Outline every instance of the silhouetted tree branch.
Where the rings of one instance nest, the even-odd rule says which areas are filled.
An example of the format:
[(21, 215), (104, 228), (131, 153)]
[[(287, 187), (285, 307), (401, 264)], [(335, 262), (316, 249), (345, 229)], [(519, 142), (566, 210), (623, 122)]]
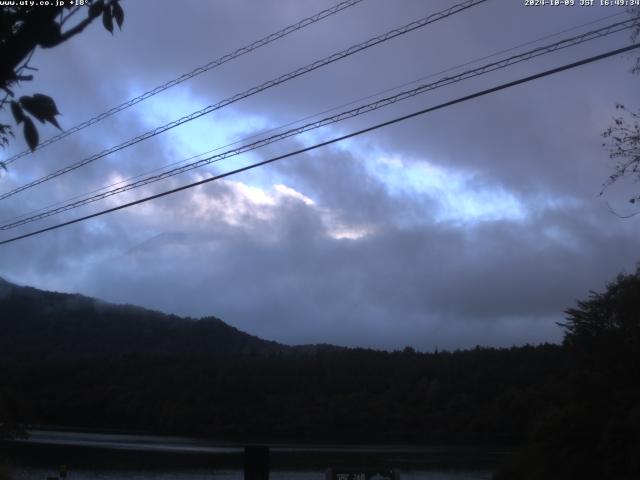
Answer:
[[(0, 88), (6, 93), (0, 102), (0, 111), (10, 104), (14, 122), (23, 126), (23, 133), (29, 147), (34, 151), (40, 140), (33, 119), (50, 123), (60, 128), (55, 118), (59, 113), (52, 97), (41, 94), (16, 98), (14, 90), (21, 82), (32, 80), (34, 76), (22, 74), (23, 70), (36, 70), (28, 65), (31, 56), (37, 47), (46, 49), (55, 47), (82, 33), (96, 18), (101, 17), (104, 28), (113, 34), (114, 22), (121, 28), (124, 18), (124, 12), (118, 0), (86, 0), (86, 7), (62, 6), (1, 6), (0, 13)], [(0, 144), (5, 147), (14, 135), (11, 124), (0, 121)], [(82, 9), (86, 10), (88, 16), (66, 30), (62, 29), (70, 18), (76, 15)], [(5, 168), (4, 164), (0, 163), (0, 167)]]
[[(602, 133), (605, 140), (603, 145), (609, 153), (610, 158), (616, 160), (614, 171), (604, 183), (601, 196), (607, 188), (624, 177), (633, 176), (636, 181), (640, 181), (640, 110), (635, 112), (622, 104), (617, 104), (616, 108), (621, 114), (614, 118), (614, 124)], [(628, 12), (637, 19), (637, 25), (631, 36), (632, 41), (637, 41), (640, 37), (640, 6), (628, 8)], [(640, 74), (640, 57), (636, 57), (635, 65), (631, 70), (632, 74)], [(628, 200), (632, 205), (640, 201), (640, 195), (634, 195)], [(617, 215), (623, 218), (628, 218), (636, 214), (629, 215)]]

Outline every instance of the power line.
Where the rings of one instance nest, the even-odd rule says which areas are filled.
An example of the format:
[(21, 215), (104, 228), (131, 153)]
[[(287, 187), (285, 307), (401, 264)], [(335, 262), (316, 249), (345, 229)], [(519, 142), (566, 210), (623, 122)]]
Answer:
[(638, 43), (585, 59), (506, 83), (440, 104), (369, 127), (307, 147), (211, 177), (147, 197), (58, 224), (5, 240), (0, 241), (0, 245), (6, 244), (97, 217), (166, 196), (265, 165), (341, 141), (413, 118), (428, 113), (509, 88), (531, 81), (584, 65), (635, 49), (640, 47), (640, 43)]
[(229, 105), (233, 103), (278, 85), (282, 83), (322, 67), (389, 40), (448, 17), (472, 7), (487, 1), (488, 0), (467, 0), (442, 11), (425, 17), (380, 35), (319, 60), (281, 76), (197, 111), (115, 146), (70, 165), (1, 195), (0, 201), (18, 193), (70, 172), (95, 161), (103, 157), (126, 148), (183, 124)]
[[(345, 0), (328, 9), (324, 10), (260, 39), (238, 49), (231, 53), (222, 56), (208, 63), (137, 96), (125, 102), (41, 142), (35, 150), (39, 150), (45, 147), (99, 122), (113, 115), (147, 99), (161, 92), (246, 54), (317, 22), (359, 3), (364, 0)], [(33, 152), (27, 149), (11, 157), (5, 161), (5, 165), (11, 164), (20, 158)]]
[(182, 164), (206, 155), (247, 141), (294, 125), (313, 118), (365, 101), (436, 76), (456, 70), (502, 54), (511, 52), (523, 47), (531, 45), (553, 37), (613, 18), (625, 15), (627, 12), (618, 12), (578, 25), (532, 40), (454, 66), (377, 92), (333, 107), (278, 126), (270, 128), (224, 145), (219, 146), (196, 155), (158, 167), (78, 195), (12, 217), (0, 221), (2, 224), (25, 218), (67, 203), (99, 192), (177, 165)]
[(449, 77), (405, 91), (311, 123), (279, 133), (252, 143), (205, 158), (113, 189), (53, 208), (38, 213), (15, 221), (0, 225), (0, 230), (7, 230), (40, 220), (118, 194), (181, 174), (199, 167), (233, 157), (299, 134), (362, 115), (432, 90), (514, 65), (550, 53), (595, 39), (601, 38), (633, 27), (636, 19), (630, 19), (572, 37), (516, 55)]

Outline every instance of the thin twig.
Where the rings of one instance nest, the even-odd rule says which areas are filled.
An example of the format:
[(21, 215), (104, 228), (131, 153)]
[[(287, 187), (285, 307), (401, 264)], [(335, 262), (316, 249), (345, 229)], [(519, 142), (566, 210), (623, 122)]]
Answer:
[(626, 219), (634, 217), (640, 214), (640, 210), (634, 213), (626, 215), (619, 214), (619, 213), (615, 211), (608, 201), (606, 202), (608, 211), (613, 214), (617, 217), (622, 219)]
[(72, 9), (69, 14), (60, 21), (60, 27), (62, 27), (66, 21), (77, 13), (82, 7), (78, 6)]

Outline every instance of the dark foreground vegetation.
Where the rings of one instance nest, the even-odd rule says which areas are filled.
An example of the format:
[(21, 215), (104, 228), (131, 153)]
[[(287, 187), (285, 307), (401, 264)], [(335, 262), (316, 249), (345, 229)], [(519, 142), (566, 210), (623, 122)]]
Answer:
[(2, 367), (3, 385), (11, 386), (14, 407), (21, 423), (59, 425), (99, 429), (150, 431), (162, 433), (204, 435), (217, 438), (343, 442), (428, 443), (456, 443), (513, 442), (519, 440), (534, 412), (549, 409), (562, 388), (562, 379), (554, 372), (565, 360), (561, 347), (548, 345), (504, 350), (482, 349), (456, 353), (418, 354), (408, 352), (388, 353), (360, 350), (261, 355), (155, 357), (130, 355), (126, 357)]
[[(507, 349), (481, 348), (452, 352), (418, 353), (409, 348), (397, 353), (323, 346), (295, 348), (265, 342), (237, 331), (217, 320), (204, 324), (141, 310), (97, 304), (90, 299), (43, 292), (5, 284), (0, 306), (5, 308), (0, 326), (5, 350), (0, 366), (0, 427), (6, 436), (19, 433), (19, 425), (64, 425), (68, 427), (197, 435), (229, 440), (326, 442), (488, 444), (520, 445), (519, 452), (498, 474), (499, 478), (625, 479), (640, 478), (640, 272), (620, 277), (602, 294), (595, 294), (568, 312), (563, 345), (524, 346)], [(60, 339), (56, 327), (73, 331), (74, 343)], [(225, 340), (217, 347), (215, 331)], [(171, 345), (165, 352), (157, 345)]]

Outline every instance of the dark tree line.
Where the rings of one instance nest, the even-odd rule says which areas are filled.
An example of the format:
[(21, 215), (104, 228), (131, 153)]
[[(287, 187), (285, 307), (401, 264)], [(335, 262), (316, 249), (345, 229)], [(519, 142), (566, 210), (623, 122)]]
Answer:
[(319, 350), (314, 353), (291, 352), (268, 355), (199, 356), (157, 357), (131, 355), (119, 358), (63, 362), (37, 363), (25, 366), (6, 365), (0, 370), (4, 384), (9, 385), (20, 399), (19, 420), (24, 423), (62, 425), (85, 428), (151, 431), (162, 433), (200, 435), (217, 438), (321, 441), (334, 442), (431, 443), (511, 443), (520, 441), (527, 425), (538, 412), (548, 407), (550, 394), (544, 381), (555, 376), (557, 367), (565, 361), (562, 349), (557, 345), (505, 349), (479, 349), (451, 353), (427, 354), (362, 350)]
[(527, 439), (527, 446), (502, 473), (504, 479), (603, 479), (628, 480), (640, 478), (640, 265), (634, 274), (620, 275), (603, 293), (591, 292), (589, 299), (579, 302), (575, 308), (568, 309), (563, 346), (567, 361), (562, 377), (562, 391), (554, 398), (552, 407), (543, 412), (533, 424)]
[[(226, 336), (239, 342), (235, 352), (188, 351), (191, 336), (179, 334), (178, 326), (186, 321), (160, 315), (154, 320), (184, 347), (182, 351), (164, 352), (99, 351), (94, 357), (68, 349), (68, 355), (23, 357), (17, 362), (5, 357), (0, 366), (0, 414), (6, 434), (21, 425), (59, 425), (80, 428), (196, 435), (224, 440), (395, 443), (499, 444), (520, 445), (519, 452), (498, 473), (500, 479), (640, 479), (640, 268), (632, 274), (620, 275), (603, 293), (595, 293), (566, 312), (564, 344), (516, 347), (507, 349), (481, 348), (455, 352), (419, 353), (407, 347), (404, 351), (390, 352), (322, 346), (296, 348), (261, 343), (252, 336)], [(39, 298), (52, 318), (62, 321), (64, 308), (51, 305), (57, 301), (66, 303), (70, 318), (94, 311), (93, 327), (102, 325), (90, 299), (53, 294), (40, 298), (30, 289), (17, 290), (17, 305), (37, 305)], [(132, 320), (130, 307), (102, 308), (117, 332), (118, 316), (128, 317), (132, 338), (155, 338), (149, 311), (137, 311), (145, 320)], [(219, 332), (230, 335), (229, 327), (218, 321)], [(196, 321), (186, 327), (202, 337)], [(4, 288), (5, 302), (14, 296)], [(102, 332), (98, 327), (95, 340), (99, 344)]]

